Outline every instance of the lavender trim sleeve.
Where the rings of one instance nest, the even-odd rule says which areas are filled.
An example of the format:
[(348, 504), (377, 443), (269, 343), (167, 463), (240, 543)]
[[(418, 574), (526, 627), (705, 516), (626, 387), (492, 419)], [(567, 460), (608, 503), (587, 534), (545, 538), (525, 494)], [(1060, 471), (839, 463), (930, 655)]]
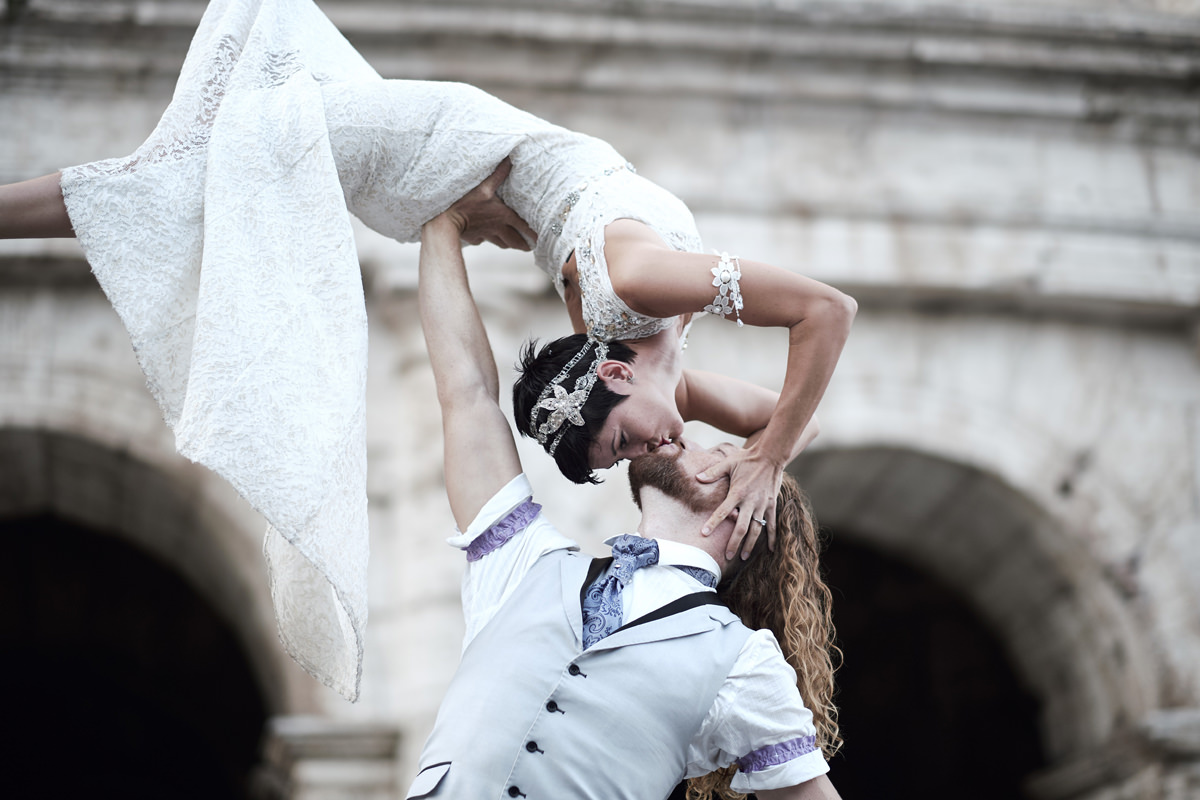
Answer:
[(795, 738), (791, 740), (759, 748), (740, 758), (736, 762), (742, 772), (747, 773), (759, 772), (787, 762), (816, 750), (816, 735), (809, 735)]
[(538, 514), (542, 507), (527, 497), (522, 503), (473, 539), (466, 549), (467, 562), (479, 561), (483, 556), (496, 550), (526, 528)]

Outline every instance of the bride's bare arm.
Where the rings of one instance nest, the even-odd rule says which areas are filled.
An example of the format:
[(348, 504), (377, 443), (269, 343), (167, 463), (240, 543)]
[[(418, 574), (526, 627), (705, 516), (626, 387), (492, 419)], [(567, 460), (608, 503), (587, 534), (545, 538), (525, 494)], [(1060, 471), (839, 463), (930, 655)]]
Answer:
[[(747, 439), (746, 444), (751, 446), (762, 437), (779, 399), (778, 393), (760, 386), (728, 376), (704, 371), (685, 369), (676, 390), (677, 407), (685, 420), (694, 420), (706, 423), (724, 432)], [(788, 461), (793, 460), (819, 436), (819, 425), (815, 414), (805, 428), (789, 456)]]
[(60, 186), (60, 172), (18, 183), (0, 186), (0, 238), (69, 238), (75, 235), (68, 217)]
[[(854, 300), (832, 287), (781, 268), (742, 259), (740, 287), (744, 305), (739, 317), (746, 324), (787, 328), (789, 344), (783, 390), (766, 427), (755, 442), (704, 473), (703, 480), (715, 480), (728, 474), (731, 484), (729, 494), (704, 527), (709, 532), (736, 508), (741, 510), (729, 547), (732, 553), (740, 546), (745, 554), (757, 536), (745, 537), (752, 518), (767, 519), (767, 533), (773, 541), (775, 498), (783, 470), (824, 393), (847, 338), (857, 308)], [(635, 311), (662, 318), (697, 311), (712, 303), (716, 293), (711, 269), (718, 265), (719, 257), (671, 250), (646, 225), (624, 219), (607, 226), (605, 253), (613, 288), (619, 297)]]

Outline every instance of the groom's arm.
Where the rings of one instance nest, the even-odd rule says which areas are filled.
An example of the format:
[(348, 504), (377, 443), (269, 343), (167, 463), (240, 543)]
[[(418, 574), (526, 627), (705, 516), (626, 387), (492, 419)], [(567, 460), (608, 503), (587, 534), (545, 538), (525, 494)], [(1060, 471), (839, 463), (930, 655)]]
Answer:
[(795, 786), (777, 790), (756, 790), (755, 795), (762, 800), (840, 800), (840, 795), (825, 774)]
[(420, 256), (419, 293), (420, 315), (433, 370), (442, 417), (445, 457), (445, 481), (451, 509), (459, 527), (464, 530), (489, 498), (522, 471), (510, 426), (498, 404), (499, 381), (493, 353), (469, 288), (460, 243), (461, 230), (444, 214), (423, 227)]
[(499, 406), (499, 383), (495, 359), (468, 284), (460, 238), (490, 227), (484, 210), (515, 215), (493, 198), (508, 169), (503, 168), (456, 205), (423, 227), (419, 266), (419, 308), (442, 413), (445, 456), (445, 481), (451, 509), (459, 528), (465, 529), (485, 503), (522, 470), (511, 429)]

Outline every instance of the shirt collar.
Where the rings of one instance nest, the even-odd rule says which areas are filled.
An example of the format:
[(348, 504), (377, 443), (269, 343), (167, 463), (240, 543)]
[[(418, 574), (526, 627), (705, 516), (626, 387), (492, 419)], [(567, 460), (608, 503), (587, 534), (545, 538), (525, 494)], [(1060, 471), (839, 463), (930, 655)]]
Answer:
[[(722, 576), (721, 568), (713, 558), (708, 553), (697, 547), (670, 540), (659, 539), (655, 538), (659, 546), (659, 564), (670, 566), (687, 566), (698, 567), (712, 573), (719, 581)], [(604, 544), (611, 546), (616, 536), (604, 540)]]

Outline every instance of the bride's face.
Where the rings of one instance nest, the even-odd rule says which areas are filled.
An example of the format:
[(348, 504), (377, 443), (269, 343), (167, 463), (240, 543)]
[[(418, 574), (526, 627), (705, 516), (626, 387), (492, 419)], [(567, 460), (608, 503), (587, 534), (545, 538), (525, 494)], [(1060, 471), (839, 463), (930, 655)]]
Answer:
[(627, 399), (618, 404), (610, 413), (599, 434), (592, 443), (589, 453), (589, 466), (593, 469), (607, 469), (623, 459), (630, 459), (647, 453), (678, 438), (683, 432), (683, 420), (675, 405), (673, 390), (668, 392), (650, 382), (643, 383), (605, 380), (607, 387), (615, 393), (627, 395)]

